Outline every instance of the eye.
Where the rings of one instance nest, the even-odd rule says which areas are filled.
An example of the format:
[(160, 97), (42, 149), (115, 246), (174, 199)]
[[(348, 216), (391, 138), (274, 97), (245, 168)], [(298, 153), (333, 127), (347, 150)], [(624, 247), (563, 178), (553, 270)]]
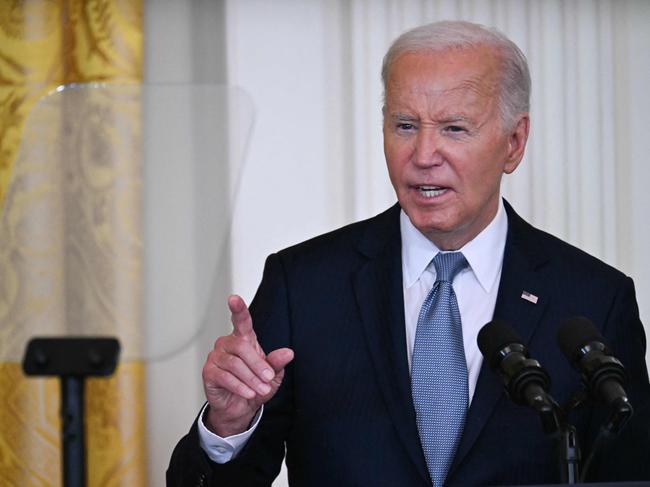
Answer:
[(403, 131), (411, 131), (415, 129), (415, 127), (413, 124), (404, 122), (399, 122), (401, 123), (397, 123), (397, 126), (398, 130)]
[(466, 132), (466, 129), (465, 128), (458, 125), (450, 125), (445, 128), (445, 131), (453, 133), (462, 133)]

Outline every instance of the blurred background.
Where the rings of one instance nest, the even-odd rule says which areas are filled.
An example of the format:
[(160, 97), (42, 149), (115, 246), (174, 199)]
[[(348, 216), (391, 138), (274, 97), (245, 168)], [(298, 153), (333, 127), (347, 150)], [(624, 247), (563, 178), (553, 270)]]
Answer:
[[(0, 484), (7, 485), (60, 486), (58, 385), (55, 379), (24, 378), (20, 367), (15, 337), (45, 325), (33, 325), (35, 315), (71, 334), (71, 320), (87, 323), (97, 316), (116, 327), (127, 353), (113, 378), (89, 380), (86, 398), (90, 486), (164, 486), (164, 474), (173, 446), (189, 428), (203, 402), (201, 366), (216, 337), (230, 330), (224, 296), (233, 291), (250, 301), (258, 285), (266, 254), (382, 210), (396, 201), (385, 170), (381, 136), (381, 59), (390, 42), (405, 29), (434, 20), (463, 19), (498, 27), (522, 48), (529, 60), (533, 82), (531, 138), (523, 165), (504, 182), (504, 195), (525, 219), (610, 263), (634, 278), (643, 322), (650, 324), (650, 196), (646, 186), (650, 183), (650, 92), (650, 2), (643, 0), (118, 0), (0, 0), (0, 357)], [(80, 83), (104, 90), (99, 118), (83, 110), (76, 95), (60, 98)], [(84, 153), (74, 141), (93, 124), (111, 136), (93, 139)], [(75, 219), (67, 211), (71, 206), (88, 209)], [(111, 87), (136, 84), (137, 94)], [(275, 485), (287, 485), (283, 475)]]

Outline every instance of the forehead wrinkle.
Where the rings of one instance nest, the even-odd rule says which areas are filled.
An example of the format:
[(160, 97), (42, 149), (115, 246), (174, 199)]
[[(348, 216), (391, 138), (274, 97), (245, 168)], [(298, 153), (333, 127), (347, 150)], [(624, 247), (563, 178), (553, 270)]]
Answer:
[[(444, 90), (439, 94), (442, 99), (442, 103), (438, 107), (438, 112), (443, 112), (445, 119), (450, 121), (457, 120), (462, 120), (471, 121), (476, 119), (478, 114), (487, 114), (490, 110), (498, 101), (498, 84), (486, 82), (486, 78), (490, 76), (475, 76), (464, 80), (457, 86)], [(458, 104), (451, 99), (455, 95), (459, 95), (462, 99), (462, 103)], [(446, 99), (450, 101), (452, 107), (452, 111), (448, 112), (449, 106), (445, 102)]]
[(498, 86), (496, 82), (490, 79), (493, 76), (487, 75), (482, 76), (474, 76), (462, 81), (458, 87), (451, 89), (465, 90), (477, 94), (477, 95), (492, 98), (496, 96), (498, 92)]
[(390, 97), (398, 103), (405, 103), (404, 98), (408, 98), (409, 94), (413, 94), (426, 97), (429, 103), (436, 103), (440, 98), (444, 104), (446, 96), (455, 94), (470, 93), (477, 96), (465, 100), (469, 104), (486, 100), (496, 99), (498, 95), (498, 84), (495, 80), (491, 80), (493, 77), (488, 74), (474, 76), (462, 80), (455, 86), (447, 88), (439, 89), (427, 84), (423, 86), (419, 86), (415, 87), (411, 86), (405, 89), (401, 83), (394, 83), (389, 88), (387, 95), (387, 101)]
[[(477, 126), (481, 126), (486, 122), (481, 115), (489, 113), (481, 97), (472, 97), (472, 100), (466, 100), (462, 105), (442, 103), (436, 100), (430, 100), (423, 104), (416, 103), (413, 107), (408, 103), (397, 103), (398, 106), (392, 110), (384, 112), (384, 115), (390, 117), (390, 120), (410, 122), (424, 122), (429, 121), (438, 124), (442, 124), (460, 122), (465, 122)], [(445, 95), (451, 90), (441, 90), (438, 94), (444, 99)]]
[(477, 73), (472, 73), (468, 76), (450, 82), (452, 86), (442, 87), (437, 87), (435, 77), (428, 83), (413, 83), (411, 79), (402, 80), (399, 76), (391, 77), (385, 99), (387, 105), (392, 105), (391, 116), (399, 115), (401, 119), (428, 119), (441, 123), (464, 120), (479, 126), (484, 125), (498, 100), (499, 86), (495, 71), (492, 64), (488, 64)]

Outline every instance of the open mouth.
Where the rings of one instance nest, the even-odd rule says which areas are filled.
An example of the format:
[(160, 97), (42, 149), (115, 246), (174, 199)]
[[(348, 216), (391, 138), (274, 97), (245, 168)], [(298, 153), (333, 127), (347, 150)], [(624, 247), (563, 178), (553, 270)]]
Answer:
[(420, 194), (427, 198), (431, 198), (440, 196), (447, 192), (449, 189), (444, 187), (434, 186), (418, 186), (416, 187)]

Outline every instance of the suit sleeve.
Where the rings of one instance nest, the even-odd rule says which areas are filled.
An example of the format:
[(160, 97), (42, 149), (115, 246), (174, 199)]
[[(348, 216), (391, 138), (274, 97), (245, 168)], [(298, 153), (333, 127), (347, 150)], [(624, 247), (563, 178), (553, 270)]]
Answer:
[[(167, 486), (270, 486), (280, 470), (285, 450), (285, 443), (290, 432), (293, 415), (292, 385), (293, 381), (293, 364), (289, 364), (285, 370), (285, 376), (282, 384), (275, 396), (266, 404), (263, 416), (255, 432), (237, 458), (224, 464), (217, 464), (211, 461), (200, 447), (196, 421), (187, 435), (181, 439), (174, 450), (167, 473)], [(254, 327), (259, 342), (266, 353), (282, 347), (291, 347), (291, 331), (289, 297), (284, 269), (277, 254), (273, 254), (267, 259), (261, 284), (250, 307)]]

